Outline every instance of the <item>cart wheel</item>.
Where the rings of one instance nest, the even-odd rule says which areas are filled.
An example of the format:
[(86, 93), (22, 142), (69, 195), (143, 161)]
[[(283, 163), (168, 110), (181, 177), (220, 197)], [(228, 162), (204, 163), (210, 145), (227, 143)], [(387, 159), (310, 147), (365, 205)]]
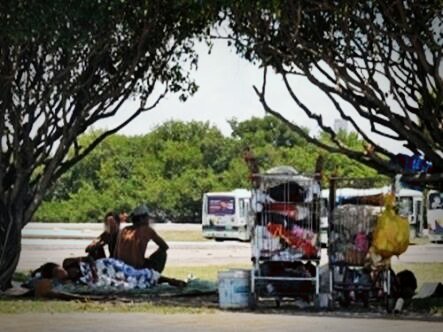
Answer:
[(315, 295), (313, 300), (314, 304), (314, 308), (317, 310), (320, 310), (321, 309), (320, 304), (320, 297), (319, 295)]
[(349, 296), (345, 294), (341, 293), (338, 299), (339, 305), (345, 308), (349, 307), (351, 300)]
[(249, 309), (255, 311), (257, 307), (257, 301), (258, 301), (255, 293), (251, 293), (249, 294), (248, 305)]
[(395, 303), (394, 298), (391, 297), (387, 294), (384, 295), (384, 300), (385, 304), (386, 312), (390, 314), (391, 313), (393, 312), (393, 307), (394, 309)]
[(336, 298), (332, 293), (331, 296), (328, 302), (328, 310), (332, 311), (333, 310), (337, 309), (337, 305)]
[(362, 292), (361, 296), (364, 307), (367, 308), (369, 307), (369, 291), (365, 291), (363, 292)]

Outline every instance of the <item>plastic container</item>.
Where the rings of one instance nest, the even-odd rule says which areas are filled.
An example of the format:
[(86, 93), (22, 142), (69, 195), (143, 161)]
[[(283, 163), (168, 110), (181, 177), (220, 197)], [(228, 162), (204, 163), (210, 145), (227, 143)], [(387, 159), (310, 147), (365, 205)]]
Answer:
[(224, 309), (243, 308), (247, 308), (249, 304), (250, 284), (250, 270), (238, 269), (234, 270), (222, 271), (218, 273), (218, 284), (219, 304), (220, 308)]

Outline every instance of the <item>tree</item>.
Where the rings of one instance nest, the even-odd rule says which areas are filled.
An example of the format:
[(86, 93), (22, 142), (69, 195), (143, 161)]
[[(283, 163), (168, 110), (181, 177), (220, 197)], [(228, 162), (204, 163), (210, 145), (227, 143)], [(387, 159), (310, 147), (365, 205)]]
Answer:
[[(306, 144), (306, 140), (292, 130), (283, 122), (273, 116), (266, 116), (262, 118), (254, 117), (248, 120), (238, 122), (235, 118), (229, 121), (232, 131), (232, 137), (242, 140), (243, 144), (261, 146), (261, 145), (270, 144), (276, 147), (293, 147), (293, 146)], [(309, 131), (304, 128), (305, 133)]]
[[(34, 221), (56, 221), (79, 222), (99, 221), (105, 213), (111, 210), (130, 209), (143, 202), (147, 203), (153, 215), (162, 219), (191, 222), (200, 220), (202, 194), (208, 191), (225, 189), (226, 184), (217, 178), (228, 166), (232, 158), (231, 139), (223, 136), (218, 129), (204, 122), (191, 122), (169, 121), (156, 128), (151, 132), (142, 136), (127, 136), (115, 134), (109, 137), (95, 148), (92, 152), (63, 175), (56, 184), (52, 193), (48, 194), (34, 217)], [(80, 145), (93, 141), (102, 131), (90, 131), (79, 138)], [(240, 150), (236, 155), (241, 156)]]
[[(319, 155), (323, 155), (324, 161), (324, 174), (328, 176), (338, 171), (341, 174), (346, 174), (350, 176), (376, 176), (376, 171), (358, 162), (338, 153), (327, 153), (313, 144), (307, 142), (304, 138), (294, 131), (284, 122), (273, 116), (269, 115), (262, 118), (253, 118), (240, 122), (231, 119), (232, 136), (236, 139), (239, 139), (243, 146), (247, 145), (253, 148), (255, 154), (259, 161), (261, 167), (265, 169), (277, 165), (290, 165), (296, 168), (299, 172), (308, 173), (313, 172), (316, 161)], [(336, 134), (348, 147), (359, 151), (363, 151), (363, 142), (356, 132), (351, 132), (341, 131)], [(317, 139), (324, 144), (331, 144), (331, 140), (326, 133), (321, 132)], [(301, 128), (306, 135), (309, 135), (309, 130), (306, 128)]]
[[(56, 222), (98, 222), (110, 210), (131, 209), (142, 202), (146, 202), (156, 220), (172, 220), (176, 222), (201, 222), (201, 199), (204, 192), (227, 191), (237, 188), (250, 188), (249, 170), (243, 158), (244, 146), (249, 146), (257, 157), (263, 170), (279, 165), (290, 165), (302, 172), (308, 173), (313, 172), (317, 157), (322, 154), (324, 158), (324, 173), (328, 175), (336, 171), (351, 176), (375, 176), (375, 171), (340, 154), (326, 154), (316, 146), (306, 142), (279, 120), (271, 116), (261, 118), (254, 118), (240, 122), (231, 121), (232, 131), (231, 137), (226, 137), (216, 128), (207, 123), (172, 121), (166, 122), (149, 133), (141, 136), (129, 136), (114, 134), (102, 142), (86, 157), (67, 171), (56, 183), (52, 192), (48, 193), (34, 216), (33, 221)], [(362, 150), (362, 142), (355, 133), (340, 132), (340, 136), (350, 147)], [(79, 145), (86, 145), (101, 135), (102, 131), (90, 131), (79, 138)], [(330, 143), (329, 137), (323, 133), (319, 138), (326, 143)]]
[[(392, 160), (396, 155), (373, 140), (366, 127), (375, 135), (404, 144), (406, 148), (432, 162), (434, 172), (443, 173), (443, 81), (442, 77), (443, 21), (443, 8), (440, 0), (352, 1), (322, 0), (306, 1), (280, 0), (276, 1), (244, 1), (228, 2), (225, 13), (232, 32), (227, 37), (241, 55), (253, 62), (259, 63), (264, 69), (263, 86), (254, 88), (265, 110), (287, 124), (296, 132), (310, 142), (329, 152), (344, 154), (387, 175), (403, 171)], [(293, 83), (294, 76), (306, 79), (328, 97), (337, 115), (347, 121), (366, 143), (366, 149), (362, 151), (348, 146), (320, 115), (306, 105), (297, 93)], [(280, 75), (296, 106), (317, 123), (330, 139), (328, 143), (308, 134), (269, 105), (266, 98), (267, 72), (268, 66)], [(442, 173), (435, 177), (443, 183)]]
[[(31, 219), (46, 193), (58, 178), (88, 154), (105, 138), (119, 130), (140, 114), (155, 107), (167, 92), (178, 92), (183, 100), (197, 89), (189, 76), (189, 70), (197, 65), (197, 56), (193, 50), (193, 44), (210, 23), (211, 11), (197, 1), (125, 1), (115, 0), (93, 1), (58, 0), (50, 1), (31, 1), (13, 0), (0, 3), (0, 174), (0, 289), (6, 288), (16, 267), (20, 252), (21, 230)], [(92, 141), (85, 145), (79, 144), (77, 137), (97, 121), (114, 116), (120, 109), (123, 102), (131, 97), (138, 97), (139, 105), (120, 125), (103, 132)]]

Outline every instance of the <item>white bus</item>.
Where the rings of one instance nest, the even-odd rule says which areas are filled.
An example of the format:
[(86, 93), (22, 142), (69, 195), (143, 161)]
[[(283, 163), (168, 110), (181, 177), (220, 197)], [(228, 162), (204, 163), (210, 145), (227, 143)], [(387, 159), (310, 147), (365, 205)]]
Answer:
[(408, 219), (410, 226), (410, 240), (420, 236), (423, 234), (423, 217), (424, 213), (423, 200), (423, 192), (411, 189), (401, 188), (397, 194), (396, 192), (396, 197), (398, 209), (398, 213)]
[(431, 242), (443, 242), (443, 192), (429, 191), (427, 198), (427, 219), (429, 234), (429, 238)]
[(204, 238), (214, 239), (217, 241), (222, 241), (226, 239), (232, 239), (244, 241), (249, 241), (251, 236), (251, 229), (253, 221), (253, 215), (251, 209), (251, 192), (245, 189), (237, 189), (230, 192), (212, 192), (203, 194), (202, 213), (202, 230)]

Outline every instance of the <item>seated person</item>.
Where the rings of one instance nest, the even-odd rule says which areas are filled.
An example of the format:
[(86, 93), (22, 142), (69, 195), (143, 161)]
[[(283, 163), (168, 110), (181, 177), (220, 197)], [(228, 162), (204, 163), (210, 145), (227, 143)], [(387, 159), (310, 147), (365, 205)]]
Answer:
[(95, 259), (103, 258), (107, 257), (106, 256), (104, 248), (108, 244), (109, 254), (110, 257), (114, 257), (114, 252), (116, 244), (120, 226), (120, 220), (119, 215), (115, 215), (111, 212), (106, 214), (104, 221), (104, 232), (96, 239), (90, 244), (89, 244), (85, 250), (85, 252)]
[[(161, 273), (164, 269), (166, 262), (168, 246), (164, 240), (154, 231), (150, 225), (149, 214), (149, 210), (144, 204), (135, 209), (131, 215), (131, 220), (133, 225), (126, 227), (120, 231), (117, 241), (116, 249), (114, 254), (116, 258), (136, 268), (149, 268)], [(158, 248), (149, 258), (145, 258), (145, 253), (148, 243), (151, 240), (157, 244)]]
[(120, 224), (125, 223), (127, 222), (128, 216), (128, 215), (125, 209), (121, 209), (118, 216), (120, 221)]

